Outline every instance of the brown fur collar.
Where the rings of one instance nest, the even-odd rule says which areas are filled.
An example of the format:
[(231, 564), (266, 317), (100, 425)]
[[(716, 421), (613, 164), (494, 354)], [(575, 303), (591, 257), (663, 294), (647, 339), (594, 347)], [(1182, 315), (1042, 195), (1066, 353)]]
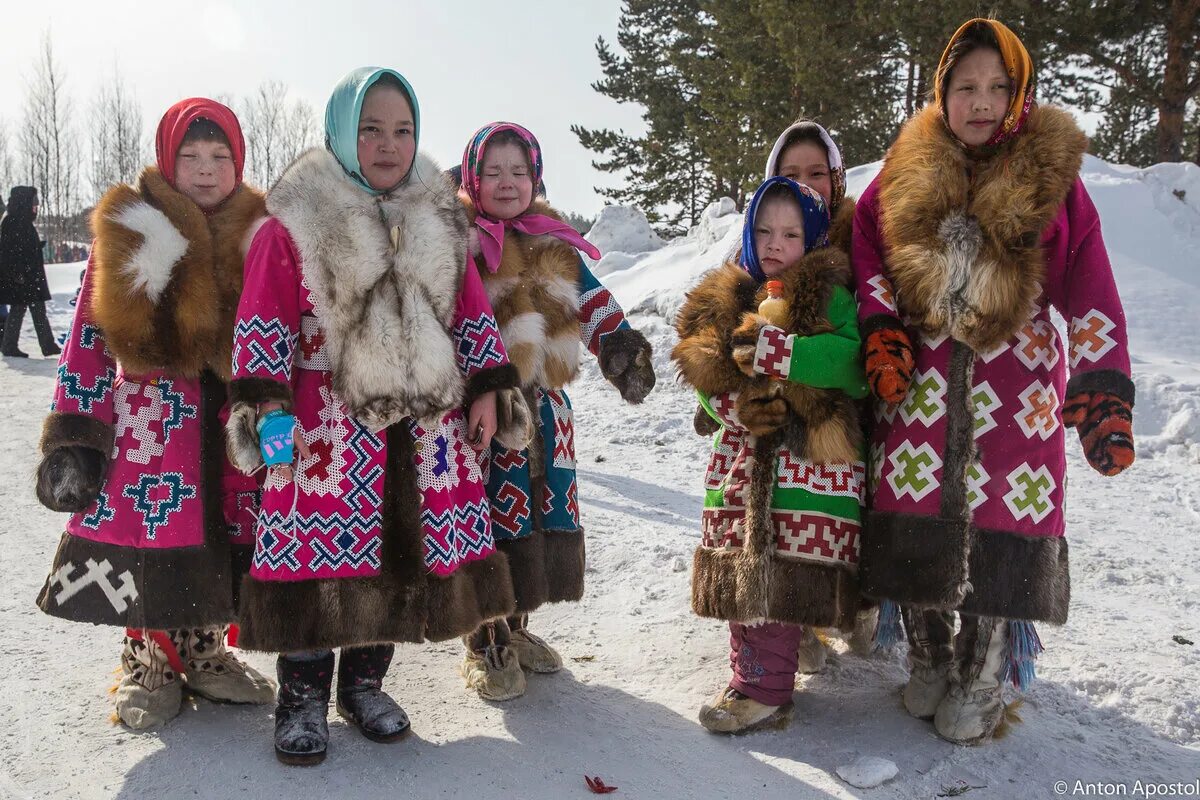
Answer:
[(207, 368), (227, 382), (231, 376), (233, 328), (243, 280), (243, 258), (255, 231), (266, 215), (262, 193), (244, 184), (215, 212), (207, 217), (196, 204), (167, 183), (153, 166), (143, 171), (136, 188), (121, 183), (105, 193), (91, 216), (96, 239), (92, 267), (93, 294), (90, 309), (91, 319), (103, 330), (107, 345), (123, 368), (137, 375), (163, 369), (194, 378)]
[[(495, 273), (490, 272), (479, 257), (477, 230), (472, 224), (472, 252), (493, 308), (510, 361), (518, 368), (522, 386), (560, 388), (572, 381), (578, 372), (580, 359), (579, 288), (579, 255), (573, 247), (552, 236), (531, 236), (515, 230), (507, 230), (501, 262)], [(562, 216), (543, 200), (535, 198), (528, 211), (562, 221)], [(476, 214), (473, 203), (460, 192), (460, 197), (473, 224)]]
[(901, 309), (915, 327), (932, 336), (946, 332), (978, 351), (987, 352), (1008, 340), (1023, 325), (1042, 290), (1045, 268), (1039, 237), (1055, 217), (1077, 177), (1088, 141), (1068, 113), (1053, 107), (1036, 107), (1030, 114), (1026, 130), (987, 160), (973, 161), (948, 130), (937, 107), (928, 106), (908, 120), (889, 152), (880, 177), (879, 206), (887, 263)]

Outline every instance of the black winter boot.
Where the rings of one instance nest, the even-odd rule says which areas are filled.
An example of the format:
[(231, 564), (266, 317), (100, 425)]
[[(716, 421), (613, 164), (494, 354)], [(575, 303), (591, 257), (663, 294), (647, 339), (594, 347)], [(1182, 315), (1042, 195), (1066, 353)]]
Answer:
[(394, 652), (394, 644), (342, 648), (339, 662), (336, 707), (338, 714), (357, 725), (365, 737), (373, 741), (386, 743), (402, 738), (410, 731), (410, 722), (405, 712), (381, 687)]
[(334, 653), (330, 652), (316, 659), (296, 659), (281, 653), (277, 661), (279, 692), (275, 715), (275, 750), (278, 759), (285, 764), (305, 766), (319, 764), (325, 759), (329, 738), (327, 716), (334, 663)]

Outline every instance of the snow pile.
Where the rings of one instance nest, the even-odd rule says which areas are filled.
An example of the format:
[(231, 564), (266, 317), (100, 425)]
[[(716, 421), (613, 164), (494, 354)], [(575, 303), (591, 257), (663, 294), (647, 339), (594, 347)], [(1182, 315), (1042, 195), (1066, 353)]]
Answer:
[[(1167, 453), (1200, 462), (1200, 327), (1194, 322), (1200, 319), (1200, 168), (1191, 163), (1159, 165), (1146, 169), (1111, 164), (1087, 155), (1080, 173), (1101, 217), (1103, 233), (1126, 311), (1137, 394), (1135, 429), (1140, 454)], [(731, 199), (723, 198), (709, 206), (688, 234), (651, 253), (625, 257), (606, 271), (604, 281), (627, 310), (659, 315), (670, 322), (687, 292), (704, 272), (720, 264), (739, 244), (742, 220)], [(847, 173), (848, 195), (858, 196), (878, 173), (882, 161), (851, 168)]]
[(639, 255), (655, 251), (665, 246), (666, 242), (654, 231), (643, 212), (635, 207), (610, 205), (603, 208), (598, 218), (589, 231), (585, 238), (597, 247), (602, 255), (601, 260), (592, 264), (593, 273), (600, 277), (626, 268), (637, 261)]

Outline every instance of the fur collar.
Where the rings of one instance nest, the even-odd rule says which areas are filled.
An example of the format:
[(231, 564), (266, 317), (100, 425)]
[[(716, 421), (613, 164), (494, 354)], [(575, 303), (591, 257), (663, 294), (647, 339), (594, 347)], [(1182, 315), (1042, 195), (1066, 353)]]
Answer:
[(188, 377), (196, 377), (207, 368), (227, 382), (231, 376), (233, 327), (243, 280), (243, 259), (254, 234), (265, 218), (263, 194), (243, 184), (220, 208), (207, 217), (195, 203), (169, 185), (155, 167), (144, 169), (136, 188), (121, 183), (106, 192), (91, 215), (96, 238), (91, 273), (93, 292), (89, 310), (92, 320), (103, 330), (108, 348), (125, 369), (137, 375), (164, 369)]
[(1031, 111), (1025, 131), (987, 160), (973, 161), (948, 131), (936, 106), (928, 106), (907, 122), (889, 152), (880, 176), (879, 202), (881, 226), (887, 265), (900, 308), (914, 327), (931, 336), (947, 333), (979, 352), (988, 352), (1008, 340), (1026, 322), (1030, 309), (1041, 295), (1046, 263), (1040, 245), (1041, 235), (1054, 219), (1077, 178), (1088, 140), (1067, 112), (1043, 105)]
[(267, 209), (287, 228), (301, 258), (304, 281), (311, 292), (330, 353), (334, 388), (355, 417), (376, 431), (407, 417), (424, 418), (461, 405), (465, 387), (451, 335), (466, 262), (467, 222), (450, 180), (430, 158), (418, 152), (407, 183), (387, 194), (375, 198), (354, 185), (332, 154), (319, 148), (304, 152), (285, 172), (267, 197)]
[[(517, 369), (523, 387), (563, 388), (576, 377), (580, 364), (580, 331), (579, 253), (568, 244), (550, 235), (534, 236), (510, 229), (506, 233), (501, 263), (494, 274), (482, 266), (482, 258), (476, 258), (476, 263), (493, 308), (510, 361)], [(543, 200), (535, 198), (530, 207), (531, 212), (562, 221), (562, 216)], [(470, 220), (474, 222), (476, 211), (469, 199), (460, 194)], [(472, 225), (472, 255), (479, 257), (477, 229)]]

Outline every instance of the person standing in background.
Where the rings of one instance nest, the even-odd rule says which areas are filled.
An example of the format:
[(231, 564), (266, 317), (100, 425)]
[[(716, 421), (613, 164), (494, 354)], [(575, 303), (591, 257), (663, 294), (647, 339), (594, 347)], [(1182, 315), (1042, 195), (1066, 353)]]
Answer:
[(26, 309), (30, 310), (43, 356), (58, 356), (61, 351), (55, 342), (46, 313), (45, 302), (51, 299), (45, 273), (41, 239), (34, 225), (38, 210), (37, 188), (29, 186), (15, 186), (10, 192), (7, 211), (0, 225), (0, 302), (11, 306), (5, 321), (2, 345), (0, 351), (5, 357), (29, 357), (17, 347)]

